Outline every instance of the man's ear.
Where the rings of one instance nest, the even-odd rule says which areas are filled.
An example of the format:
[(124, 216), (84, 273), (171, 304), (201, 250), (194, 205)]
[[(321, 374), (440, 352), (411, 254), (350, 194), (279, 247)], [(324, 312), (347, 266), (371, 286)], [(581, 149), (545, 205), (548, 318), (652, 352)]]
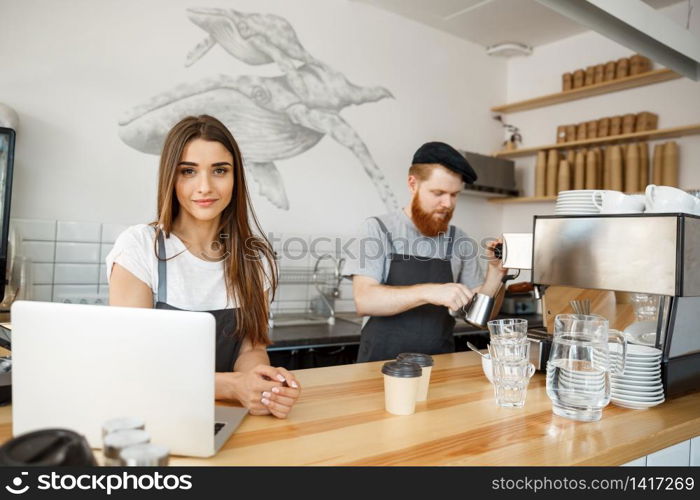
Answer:
[(411, 192), (411, 194), (415, 194), (418, 188), (418, 183), (419, 185), (418, 179), (414, 176), (409, 174), (408, 179), (408, 185), (409, 189)]

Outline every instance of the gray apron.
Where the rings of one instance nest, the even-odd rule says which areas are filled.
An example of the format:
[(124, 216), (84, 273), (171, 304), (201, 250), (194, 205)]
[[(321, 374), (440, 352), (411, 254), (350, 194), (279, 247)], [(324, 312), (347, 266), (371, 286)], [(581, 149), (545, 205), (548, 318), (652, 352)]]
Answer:
[[(441, 354), (455, 351), (455, 346), (453, 333), (455, 320), (448, 312), (448, 307), (426, 304), (392, 316), (371, 316), (362, 330), (357, 361), (362, 362), (392, 359), (402, 352), (411, 352), (429, 354)], [(396, 254), (390, 233), (380, 219), (376, 218), (381, 230), (386, 236), (391, 250), (389, 272), (385, 286), (408, 286), (429, 283), (454, 283), (451, 264), (455, 227), (450, 225), (448, 244), (445, 259), (419, 257)]]
[[(232, 372), (234, 364), (239, 354), (241, 343), (234, 335), (236, 327), (236, 321), (234, 309), (225, 309), (206, 311), (214, 316), (216, 323), (216, 345), (215, 362), (216, 372)], [(158, 286), (157, 299), (155, 309), (183, 310), (167, 304), (167, 267), (166, 254), (164, 240), (162, 231), (158, 231), (158, 254), (159, 258), (158, 267)]]

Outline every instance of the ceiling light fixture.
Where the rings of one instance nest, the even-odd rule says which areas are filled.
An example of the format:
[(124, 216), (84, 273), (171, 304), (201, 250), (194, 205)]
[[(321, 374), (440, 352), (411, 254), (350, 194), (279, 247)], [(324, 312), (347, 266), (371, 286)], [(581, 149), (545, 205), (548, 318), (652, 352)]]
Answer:
[(509, 57), (520, 56), (528, 56), (532, 54), (532, 47), (521, 43), (513, 42), (507, 42), (505, 43), (501, 43), (489, 46), (486, 49), (487, 54), (491, 56)]

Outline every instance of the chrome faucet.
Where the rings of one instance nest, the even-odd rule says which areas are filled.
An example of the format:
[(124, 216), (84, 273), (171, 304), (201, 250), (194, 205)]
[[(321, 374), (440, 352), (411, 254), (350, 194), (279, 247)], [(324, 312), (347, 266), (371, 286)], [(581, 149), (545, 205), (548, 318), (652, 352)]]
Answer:
[[(328, 320), (329, 324), (335, 324), (335, 310), (334, 303), (335, 299), (340, 297), (340, 284), (343, 278), (341, 273), (345, 260), (344, 258), (336, 259), (336, 257), (327, 253), (317, 258), (314, 268), (312, 277), (315, 287), (318, 292), (321, 299), (328, 309), (330, 315)], [(325, 291), (321, 288), (319, 280), (319, 268), (321, 261), (328, 259), (334, 262), (333, 278), (334, 280), (330, 294), (330, 299)]]

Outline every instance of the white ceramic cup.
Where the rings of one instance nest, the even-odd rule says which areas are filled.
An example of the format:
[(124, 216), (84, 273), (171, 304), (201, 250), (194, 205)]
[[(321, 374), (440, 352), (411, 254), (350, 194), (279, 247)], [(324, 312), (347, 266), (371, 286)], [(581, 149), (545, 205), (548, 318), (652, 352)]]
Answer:
[(645, 193), (646, 203), (646, 212), (656, 213), (677, 212), (696, 214), (700, 212), (700, 204), (697, 203), (697, 198), (689, 194), (682, 190), (668, 186), (659, 186), (651, 184), (647, 186)]
[(414, 413), (417, 393), (420, 380), (422, 376), (422, 369), (417, 363), (393, 361), (384, 364), (381, 371), (384, 375), (385, 407), (387, 412), (397, 415), (410, 415)]
[(482, 367), (484, 374), (489, 381), (489, 382), (493, 384), (493, 371), (492, 362), (490, 354), (485, 354), (487, 355), (481, 356)]
[(646, 210), (646, 198), (644, 194), (636, 194), (632, 195), (627, 195), (637, 201), (642, 206), (641, 210), (642, 212)]
[(509, 269), (530, 269), (532, 265), (533, 233), (505, 233), (502, 235), (503, 241), (503, 250), (502, 255), (503, 267)]
[(695, 205), (694, 212), (696, 215), (700, 215), (700, 197), (696, 196), (694, 196), (695, 200)]
[(592, 201), (602, 214), (636, 213), (644, 212), (645, 207), (645, 197), (641, 195), (627, 195), (619, 191), (607, 190), (595, 191), (592, 195)]
[(430, 355), (419, 353), (402, 353), (397, 356), (397, 361), (406, 361), (416, 363), (422, 368), (422, 374), (417, 391), (416, 400), (418, 402), (427, 400), (430, 380), (433, 363), (433, 359)]

